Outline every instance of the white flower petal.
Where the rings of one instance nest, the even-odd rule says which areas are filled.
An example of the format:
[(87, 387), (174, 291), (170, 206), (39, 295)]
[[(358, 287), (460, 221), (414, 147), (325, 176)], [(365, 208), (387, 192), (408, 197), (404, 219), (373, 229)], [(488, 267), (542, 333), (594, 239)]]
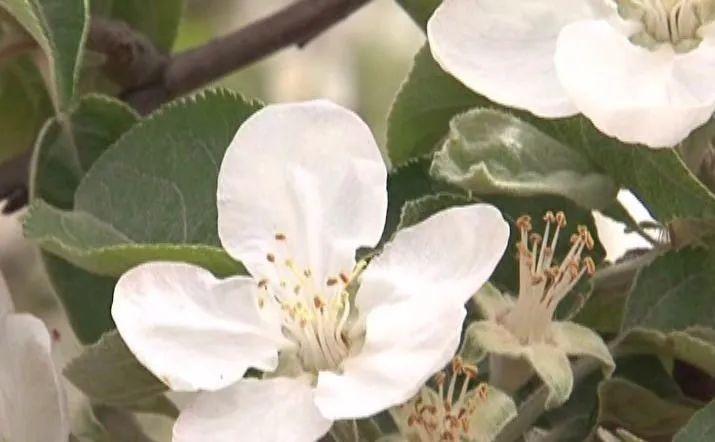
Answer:
[(0, 273), (0, 322), (4, 316), (14, 311), (14, 308), (10, 293), (6, 282), (1, 272)]
[[(386, 184), (386, 168), (370, 129), (358, 116), (348, 110), (326, 101), (314, 101), (302, 103), (271, 105), (256, 113), (240, 127), (223, 160), (218, 183), (218, 226), (222, 244), (233, 257), (242, 261), (255, 277), (280, 278), (266, 258), (267, 254), (274, 254), (281, 264), (286, 258), (308, 268), (319, 280), (336, 276), (341, 272), (351, 273), (357, 247), (375, 245), (382, 233), (387, 207)], [(286, 240), (276, 241), (276, 234), (285, 234)]]
[(362, 275), (360, 287), (356, 296), (356, 304), (363, 318), (376, 306), (404, 301), (428, 299), (455, 306), (461, 306), (487, 281), (505, 251), (509, 236), (509, 227), (495, 207), (485, 204), (475, 204), (445, 210), (414, 226), (399, 231), (391, 242), (386, 245), (382, 254), (374, 259)]
[(189, 407), (182, 412), (174, 427), (173, 434), (173, 442), (192, 442), (204, 440), (215, 442), (255, 441), (268, 442), (312, 442), (317, 440), (329, 430), (332, 423), (320, 414), (313, 401), (313, 390), (306, 380), (280, 377), (266, 380), (244, 379), (229, 387), (219, 391), (202, 393)]
[(70, 431), (66, 405), (61, 380), (57, 373), (52, 359), (50, 335), (42, 322), (33, 316), (25, 314), (11, 314), (0, 320), (0, 440), (11, 442), (67, 442)]
[(181, 263), (153, 262), (136, 267), (122, 276), (115, 289), (112, 314), (121, 336), (138, 359), (155, 375), (175, 391), (214, 390), (228, 386), (242, 377), (247, 368), (252, 367), (262, 370), (274, 370), (278, 362), (277, 351), (283, 343), (280, 322), (274, 321), (258, 307), (256, 296), (258, 289), (254, 281), (244, 276), (218, 280), (208, 271), (196, 266)]
[(559, 32), (568, 23), (596, 16), (596, 12), (587, 0), (524, 1), (520, 0), (444, 0), (434, 13), (427, 26), (428, 37), (433, 56), (442, 67), (471, 89), (500, 104), (530, 111), (538, 116), (550, 118), (573, 115), (577, 112), (560, 84), (554, 68), (553, 57)]
[(593, 122), (600, 131), (628, 143), (641, 143), (654, 148), (671, 147), (683, 140), (689, 133), (709, 119), (715, 108), (715, 85), (711, 80), (715, 75), (715, 48), (712, 43), (706, 41), (693, 51), (677, 55), (668, 44), (653, 51), (631, 43), (626, 35), (604, 20), (574, 22), (565, 27), (559, 36), (555, 60), (558, 75), (564, 88), (578, 109)]
[(589, 356), (596, 358), (603, 364), (604, 371), (606, 376), (610, 376), (615, 369), (615, 363), (611, 354), (607, 346), (599, 335), (592, 330), (576, 323), (565, 321), (555, 321), (550, 324), (549, 331), (549, 336), (554, 342), (554, 344), (568, 355)]
[(418, 302), (404, 302), (397, 304), (384, 305), (374, 309), (367, 318), (365, 341), (359, 353), (344, 361), (341, 374), (330, 372), (320, 372), (316, 389), (316, 404), (324, 416), (334, 420), (367, 417), (395, 405), (404, 403), (414, 395), (429, 377), (442, 368), (455, 354), (460, 338), (461, 328), (466, 312), (462, 306), (443, 305), (435, 300)]

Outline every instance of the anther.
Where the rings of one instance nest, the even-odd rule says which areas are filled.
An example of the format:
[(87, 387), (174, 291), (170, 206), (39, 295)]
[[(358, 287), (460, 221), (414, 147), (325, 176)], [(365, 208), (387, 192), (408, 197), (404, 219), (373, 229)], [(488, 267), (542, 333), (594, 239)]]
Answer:
[(273, 263), (275, 262), (275, 256), (273, 254), (269, 253), (266, 256), (267, 261)]
[(323, 300), (318, 296), (315, 296), (313, 300), (315, 308), (321, 310), (321, 312), (324, 308), (325, 304)]
[(446, 375), (442, 370), (435, 375), (435, 383), (439, 386), (443, 386), (446, 379)]
[(544, 222), (548, 223), (552, 223), (556, 221), (556, 219), (554, 213), (551, 211), (547, 211), (544, 216), (543, 219)]
[(337, 284), (338, 280), (336, 278), (330, 277), (332, 278), (328, 278), (326, 282), (327, 286), (332, 286), (336, 284)]
[(536, 233), (532, 233), (529, 238), (532, 243), (537, 246), (541, 243), (542, 239), (543, 239), (542, 236)]
[(258, 287), (262, 289), (266, 289), (267, 288), (268, 280), (266, 279), (261, 279), (258, 283)]
[(286, 235), (282, 233), (276, 233), (275, 235), (275, 239), (278, 241), (285, 241), (286, 239)]
[(349, 282), (349, 278), (346, 274), (341, 272), (339, 275), (340, 279), (343, 283), (347, 285)]
[(527, 232), (532, 230), (531, 217), (527, 215), (521, 215), (516, 221), (516, 225), (519, 229), (527, 231)]
[(559, 228), (563, 228), (566, 227), (567, 223), (566, 217), (563, 211), (558, 211), (556, 214), (556, 222)]

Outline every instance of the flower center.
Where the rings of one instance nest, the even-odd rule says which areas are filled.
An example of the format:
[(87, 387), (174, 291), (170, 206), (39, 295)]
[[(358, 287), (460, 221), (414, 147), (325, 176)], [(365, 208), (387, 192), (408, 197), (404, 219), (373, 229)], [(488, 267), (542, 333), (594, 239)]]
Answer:
[(434, 379), (437, 386), (436, 394), (431, 388), (427, 387), (422, 388), (416, 397), (400, 407), (400, 412), (406, 413), (408, 426), (417, 436), (421, 442), (471, 440), (469, 436), (471, 416), (478, 410), (480, 404), (487, 399), (487, 393), (486, 384), (479, 384), (473, 392), (467, 392), (471, 381), (476, 378), (478, 372), (476, 366), (465, 364), (460, 357), (456, 357), (451, 364), (451, 378), (448, 386), (446, 381), (448, 374), (444, 371), (437, 374)]
[[(522, 216), (516, 221), (522, 237), (517, 245), (519, 260), (519, 294), (515, 307), (504, 317), (504, 325), (524, 343), (543, 341), (558, 304), (578, 282), (585, 273), (592, 275), (595, 271), (595, 264), (590, 257), (580, 259), (584, 248), (591, 250), (594, 246), (594, 241), (586, 226), (578, 226), (578, 232), (570, 237), (571, 248), (561, 264), (557, 265), (553, 259), (560, 233), (567, 223), (563, 212), (559, 212), (555, 215), (549, 211), (543, 218), (546, 225), (543, 237), (537, 234), (530, 234), (532, 228), (530, 216)], [(553, 227), (553, 236), (549, 238)]]
[(663, 43), (670, 43), (677, 52), (686, 52), (696, 47), (701, 42), (701, 37), (698, 32), (702, 26), (713, 20), (715, 11), (715, 6), (713, 0), (618, 0), (618, 6), (619, 12), (624, 18), (641, 22), (643, 26), (643, 30), (632, 37), (634, 43), (653, 49)]
[(365, 267), (363, 262), (359, 263), (351, 274), (341, 273), (324, 281), (318, 281), (310, 269), (299, 267), (290, 256), (289, 250), (286, 244), (288, 240), (284, 234), (279, 233), (275, 234), (276, 252), (267, 254), (266, 259), (274, 268), (277, 279), (262, 279), (257, 283), (262, 292), (258, 302), (261, 309), (270, 304), (277, 306), (280, 312), (284, 335), (296, 345), (298, 355), (304, 369), (310, 372), (337, 369), (350, 352), (350, 341), (347, 327), (351, 311), (349, 287)]

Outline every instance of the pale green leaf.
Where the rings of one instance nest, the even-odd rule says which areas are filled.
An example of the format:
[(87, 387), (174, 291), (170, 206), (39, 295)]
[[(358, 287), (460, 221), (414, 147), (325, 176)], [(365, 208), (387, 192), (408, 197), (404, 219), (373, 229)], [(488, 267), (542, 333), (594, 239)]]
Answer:
[(438, 178), (478, 195), (502, 194), (527, 197), (542, 194), (565, 196), (586, 209), (603, 209), (614, 201), (618, 189), (610, 178), (596, 171), (584, 157), (528, 124), (511, 115), (495, 110), (477, 108), (451, 119), (449, 137), (434, 157), (431, 173)]
[(663, 358), (682, 360), (701, 370), (711, 376), (715, 376), (715, 341), (704, 338), (699, 328), (682, 330), (665, 333), (650, 329), (637, 329), (631, 332), (628, 336), (618, 347), (618, 352), (622, 354), (636, 353), (634, 354), (651, 353)]

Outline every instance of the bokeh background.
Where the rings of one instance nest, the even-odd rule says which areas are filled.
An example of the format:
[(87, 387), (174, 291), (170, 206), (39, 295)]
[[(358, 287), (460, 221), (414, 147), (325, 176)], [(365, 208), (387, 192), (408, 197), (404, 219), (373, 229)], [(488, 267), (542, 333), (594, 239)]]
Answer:
[[(301, 49), (295, 48), (286, 49), (220, 81), (219, 84), (267, 102), (294, 101), (321, 97), (330, 99), (356, 111), (367, 121), (380, 145), (384, 146), (386, 117), (395, 94), (410, 68), (412, 57), (425, 42), (422, 32), (397, 5), (393, 0), (375, 0), (320, 36)], [(42, 317), (51, 329), (57, 330), (60, 338), (56, 344), (56, 356), (59, 367), (82, 350), (70, 330), (46, 280), (35, 247), (22, 238), (21, 213), (10, 217), (0, 216), (0, 269), (8, 280), (18, 310), (29, 311)], [(174, 51), (187, 49), (242, 26), (289, 4), (293, 0), (189, 0)], [(622, 226), (603, 221), (599, 230), (612, 260), (629, 248), (643, 244), (639, 239), (622, 235)], [(90, 431), (88, 405), (79, 393), (68, 386), (73, 417)], [(159, 441), (170, 440), (170, 422), (161, 418), (145, 417), (142, 422), (153, 439)], [(647, 212), (636, 213), (637, 220), (647, 218)]]

